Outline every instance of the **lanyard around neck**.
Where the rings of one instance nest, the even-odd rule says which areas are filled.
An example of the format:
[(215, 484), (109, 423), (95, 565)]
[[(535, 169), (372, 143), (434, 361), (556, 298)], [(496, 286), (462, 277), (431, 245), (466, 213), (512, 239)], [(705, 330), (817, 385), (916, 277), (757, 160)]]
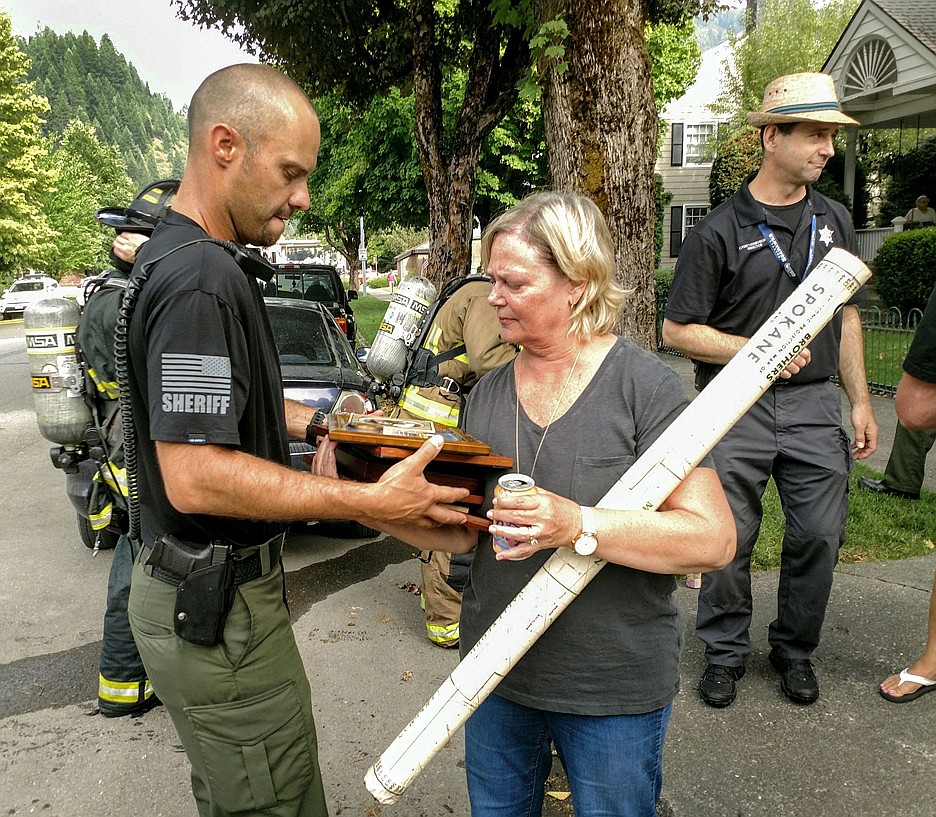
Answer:
[[(791, 279), (796, 280), (800, 279), (779, 243), (773, 231), (765, 222), (760, 222), (758, 227), (769, 247), (785, 272)], [(816, 233), (816, 216), (812, 213), (811, 220), (809, 247), (807, 262), (802, 276), (803, 280), (808, 274), (812, 265), (814, 253)]]

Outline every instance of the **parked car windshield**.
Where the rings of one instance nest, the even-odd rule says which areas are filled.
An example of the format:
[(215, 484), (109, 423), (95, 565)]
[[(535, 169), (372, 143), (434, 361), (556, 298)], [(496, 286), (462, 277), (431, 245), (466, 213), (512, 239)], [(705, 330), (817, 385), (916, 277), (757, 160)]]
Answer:
[(279, 272), (263, 292), (266, 296), (299, 298), (305, 300), (331, 302), (340, 300), (339, 294), (335, 291), (334, 280), (331, 276), (313, 271), (292, 270), (285, 272)]
[(268, 304), (268, 311), (281, 365), (336, 365), (333, 350), (333, 344), (326, 335), (327, 329), (326, 319), (321, 313), (304, 309), (282, 308)]
[(10, 287), (10, 293), (21, 292), (29, 292), (42, 291), (44, 288), (44, 283), (40, 281), (25, 281), (21, 282), (15, 283)]

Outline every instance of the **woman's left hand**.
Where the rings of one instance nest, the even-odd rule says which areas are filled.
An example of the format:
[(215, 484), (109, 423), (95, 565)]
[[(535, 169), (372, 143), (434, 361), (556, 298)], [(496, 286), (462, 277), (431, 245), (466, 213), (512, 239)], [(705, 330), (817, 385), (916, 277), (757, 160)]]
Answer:
[(337, 470), (337, 464), (335, 452), (338, 445), (326, 436), (317, 438), (317, 447), (311, 465), (311, 472), (315, 475), (337, 479), (339, 476)]
[[(494, 498), (492, 509), (487, 512), (487, 517), (494, 522), (488, 529), (491, 534), (510, 540), (512, 545), (509, 549), (498, 551), (495, 558), (499, 560), (520, 560), (528, 558), (539, 550), (571, 546), (571, 542), (581, 531), (581, 507), (573, 501), (541, 489), (538, 494), (504, 495)], [(512, 523), (508, 525), (499, 524), (504, 522)]]

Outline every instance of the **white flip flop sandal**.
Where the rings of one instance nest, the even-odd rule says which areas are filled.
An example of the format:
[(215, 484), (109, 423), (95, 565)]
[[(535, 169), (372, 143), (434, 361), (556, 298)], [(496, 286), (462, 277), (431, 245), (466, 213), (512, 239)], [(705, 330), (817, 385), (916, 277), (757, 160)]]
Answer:
[(891, 702), (898, 703), (903, 703), (912, 701), (929, 692), (936, 690), (936, 680), (932, 680), (921, 676), (910, 673), (906, 668), (899, 673), (900, 684), (907, 682), (918, 684), (920, 688), (913, 692), (899, 696), (888, 693), (879, 688), (879, 691), (882, 697)]

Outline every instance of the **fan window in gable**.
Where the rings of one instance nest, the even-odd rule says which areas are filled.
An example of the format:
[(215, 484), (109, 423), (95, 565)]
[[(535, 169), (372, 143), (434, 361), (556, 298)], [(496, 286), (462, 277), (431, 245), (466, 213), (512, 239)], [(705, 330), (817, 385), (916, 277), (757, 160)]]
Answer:
[(863, 94), (892, 85), (897, 81), (897, 66), (893, 51), (884, 38), (876, 37), (867, 40), (861, 44), (849, 62), (843, 91), (846, 97)]

